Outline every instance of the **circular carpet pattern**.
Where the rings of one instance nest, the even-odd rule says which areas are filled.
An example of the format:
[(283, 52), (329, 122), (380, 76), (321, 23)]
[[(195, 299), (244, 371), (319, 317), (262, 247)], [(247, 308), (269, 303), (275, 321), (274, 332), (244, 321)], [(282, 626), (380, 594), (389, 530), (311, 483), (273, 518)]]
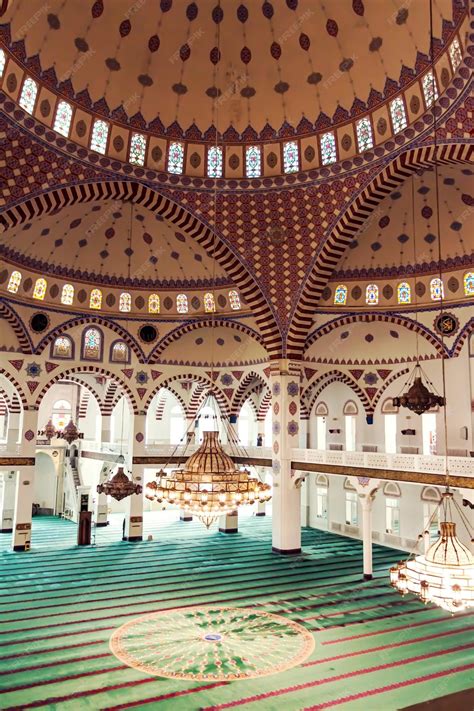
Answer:
[(115, 630), (110, 639), (110, 647), (116, 657), (129, 666), (151, 675), (169, 678), (196, 680), (226, 680), (245, 679), (278, 673), (302, 663), (314, 650), (314, 638), (303, 626), (281, 616), (251, 609), (212, 606), (182, 608), (145, 615), (132, 620)]

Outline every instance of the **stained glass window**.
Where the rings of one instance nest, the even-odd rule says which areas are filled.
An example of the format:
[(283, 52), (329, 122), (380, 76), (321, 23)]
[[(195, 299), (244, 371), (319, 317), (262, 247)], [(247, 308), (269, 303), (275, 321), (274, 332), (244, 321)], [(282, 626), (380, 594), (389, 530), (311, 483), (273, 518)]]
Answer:
[(53, 357), (68, 358), (72, 357), (72, 344), (69, 338), (65, 336), (60, 336), (55, 339), (53, 349)]
[(232, 289), (229, 293), (229, 299), (230, 305), (232, 310), (239, 310), (241, 307), (240, 297), (237, 291)]
[(124, 292), (120, 294), (119, 303), (119, 310), (122, 312), (130, 312), (131, 310), (131, 297), (129, 293), (125, 292)]
[(146, 146), (146, 138), (144, 135), (137, 133), (133, 133), (131, 137), (129, 155), (129, 162), (136, 165), (143, 166), (145, 162)]
[(335, 137), (333, 132), (329, 132), (322, 135), (320, 140), (321, 154), (322, 165), (327, 165), (335, 162), (337, 158)]
[(284, 173), (288, 173), (297, 172), (299, 169), (299, 164), (298, 143), (295, 141), (290, 141), (283, 144), (283, 163)]
[(179, 174), (183, 173), (184, 157), (184, 147), (182, 143), (178, 142), (173, 142), (169, 145), (168, 162), (168, 170), (170, 173)]
[(401, 282), (397, 288), (397, 295), (399, 304), (407, 304), (411, 303), (411, 289), (410, 285), (406, 282)]
[(13, 293), (17, 293), (21, 282), (22, 277), (20, 272), (14, 270), (11, 274), (7, 288), (9, 292)]
[(98, 289), (93, 289), (90, 294), (90, 298), (89, 305), (91, 309), (93, 309), (97, 310), (101, 309), (102, 301), (102, 292)]
[(62, 289), (61, 299), (61, 303), (65, 305), (70, 305), (73, 303), (74, 293), (74, 289), (73, 285), (69, 284), (65, 284)]
[(0, 79), (3, 75), (6, 62), (6, 56), (4, 51), (0, 49)]
[(186, 295), (184, 294), (178, 294), (176, 298), (176, 302), (177, 308), (178, 313), (187, 313), (188, 311), (188, 300)]
[(464, 291), (465, 295), (474, 295), (474, 272), (469, 272), (464, 275)]
[(128, 347), (124, 342), (120, 341), (115, 343), (114, 342), (112, 349), (111, 360), (115, 362), (128, 362)]
[(211, 293), (206, 293), (204, 296), (204, 304), (205, 312), (207, 313), (211, 313), (215, 311), (215, 302), (214, 295)]
[(453, 72), (455, 72), (457, 68), (462, 61), (462, 53), (460, 43), (457, 37), (455, 37), (452, 42), (449, 48), (449, 53), (451, 61)]
[(374, 284), (368, 284), (366, 290), (366, 303), (369, 305), (374, 305), (378, 304), (379, 294), (378, 286)]
[(358, 121), (356, 125), (356, 129), (358, 145), (358, 149), (360, 153), (373, 148), (373, 139), (372, 128), (371, 123), (369, 117), (365, 117)]
[(407, 122), (405, 108), (404, 103), (402, 97), (398, 96), (390, 104), (390, 111), (392, 122), (393, 128), (393, 132), (396, 134), (403, 130), (407, 127)]
[(68, 103), (62, 100), (58, 105), (56, 112), (54, 127), (55, 131), (67, 137), (69, 135), (69, 131), (72, 118), (72, 106)]
[(33, 113), (38, 87), (37, 83), (31, 78), (27, 77), (24, 82), (19, 102), (19, 105), (26, 111), (31, 114)]
[(88, 359), (99, 360), (101, 352), (101, 334), (96, 328), (90, 328), (84, 332), (84, 358)]
[(423, 76), (422, 81), (423, 92), (426, 106), (428, 108), (437, 100), (438, 96), (438, 91), (435, 78), (433, 73), (431, 70)]
[(249, 178), (257, 178), (261, 176), (261, 150), (259, 146), (249, 146), (246, 150), (246, 176)]
[(213, 146), (208, 149), (207, 157), (208, 163), (207, 169), (208, 177), (213, 178), (218, 178), (222, 177), (223, 156), (222, 152), (222, 148), (218, 146)]
[(43, 300), (46, 293), (47, 283), (45, 279), (39, 277), (36, 281), (33, 294), (33, 298), (40, 300)]
[(107, 145), (107, 140), (109, 128), (109, 124), (102, 120), (95, 120), (93, 127), (90, 148), (98, 152), (98, 153), (105, 154)]
[(347, 287), (344, 285), (338, 285), (335, 290), (334, 299), (334, 304), (341, 305), (345, 305), (347, 300)]
[(149, 313), (160, 313), (160, 299), (159, 295), (155, 294), (151, 294), (148, 299), (148, 309)]
[(443, 284), (440, 278), (433, 278), (430, 283), (430, 289), (431, 299), (435, 301), (441, 300), (444, 296), (444, 291)]

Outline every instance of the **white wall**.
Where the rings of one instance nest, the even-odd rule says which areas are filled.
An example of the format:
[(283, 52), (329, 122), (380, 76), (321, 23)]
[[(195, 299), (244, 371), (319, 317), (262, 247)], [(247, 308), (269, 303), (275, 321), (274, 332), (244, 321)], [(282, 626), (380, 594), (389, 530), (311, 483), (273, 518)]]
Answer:
[(54, 463), (49, 455), (38, 451), (36, 458), (33, 502), (39, 504), (41, 508), (55, 509), (56, 487), (57, 481)]

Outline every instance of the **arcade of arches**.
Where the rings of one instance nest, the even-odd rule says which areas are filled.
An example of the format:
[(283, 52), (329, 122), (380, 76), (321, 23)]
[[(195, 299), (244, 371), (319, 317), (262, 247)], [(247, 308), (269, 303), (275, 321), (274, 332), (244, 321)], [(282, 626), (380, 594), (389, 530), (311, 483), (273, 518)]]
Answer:
[[(6, 642), (13, 652), (0, 655), (0, 707), (5, 708), (209, 708), (258, 705), (265, 709), (360, 708), (474, 708), (471, 612), (456, 616), (398, 595), (388, 586), (388, 569), (420, 541), (435, 538), (447, 463), (456, 502), (471, 522), (474, 498), (474, 365), (473, 12), (471, 0), (299, 0), (235, 3), (173, 0), (2, 0), (0, 10), (0, 552)], [(224, 449), (232, 454), (234, 435), (259, 477), (271, 485), (272, 500), (234, 511), (209, 530), (174, 506), (166, 508), (137, 493), (118, 502), (97, 490), (115, 471), (120, 454), (131, 477), (144, 487), (184, 441), (192, 453), (207, 430), (218, 428)], [(418, 362), (433, 390), (446, 396), (446, 404), (419, 415), (393, 404)], [(91, 545), (76, 546), (80, 509), (91, 512)], [(82, 436), (71, 444), (44, 433), (49, 422), (60, 432), (72, 420)], [(149, 615), (147, 649), (137, 644), (142, 615)], [(238, 608), (248, 609), (240, 633)]]

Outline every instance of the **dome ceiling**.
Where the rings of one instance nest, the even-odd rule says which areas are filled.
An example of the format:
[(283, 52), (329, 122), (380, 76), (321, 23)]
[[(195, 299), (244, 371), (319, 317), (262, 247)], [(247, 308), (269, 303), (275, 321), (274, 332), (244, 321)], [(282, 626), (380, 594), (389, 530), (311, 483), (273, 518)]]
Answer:
[(230, 283), (225, 273), (192, 238), (173, 228), (162, 218), (140, 206), (115, 201), (74, 205), (36, 219), (0, 235), (0, 254), (7, 260), (60, 276), (112, 284), (123, 281), (137, 285), (186, 288)]
[[(439, 252), (436, 199), (435, 175), (433, 171), (426, 171), (409, 179), (382, 202), (362, 227), (345, 252), (332, 278), (372, 276), (388, 276), (399, 273), (410, 273), (415, 263), (418, 271), (438, 262)], [(442, 236), (441, 244), (442, 260), (448, 260), (447, 267), (474, 263), (474, 211), (473, 170), (457, 166), (442, 166), (438, 168), (439, 178), (440, 221)], [(413, 186), (414, 190), (414, 230), (413, 225)]]
[[(254, 130), (264, 138), (267, 124), (277, 130), (286, 122), (297, 128), (305, 117), (312, 124), (319, 118), (320, 128), (329, 119), (344, 120), (355, 104), (363, 111), (370, 94), (371, 105), (383, 99), (382, 93), (402, 76), (405, 83), (413, 77), (419, 54), (429, 53), (429, 2), (417, 2), (400, 4), (379, 0), (289, 0), (217, 4), (217, 0), (142, 2), (135, 0), (50, 0), (46, 6), (42, 0), (19, 0), (12, 4), (2, 19), (9, 24), (10, 44), (24, 40), (29, 71), (70, 99), (117, 120), (159, 133), (177, 123), (176, 135), (194, 125), (193, 138), (200, 138), (215, 123), (214, 100), (218, 95), (217, 124), (222, 132), (232, 127), (240, 134), (250, 125), (252, 129), (244, 138), (252, 140)], [(434, 4), (434, 35), (442, 37), (444, 21), (453, 20), (453, 0), (437, 0)]]

